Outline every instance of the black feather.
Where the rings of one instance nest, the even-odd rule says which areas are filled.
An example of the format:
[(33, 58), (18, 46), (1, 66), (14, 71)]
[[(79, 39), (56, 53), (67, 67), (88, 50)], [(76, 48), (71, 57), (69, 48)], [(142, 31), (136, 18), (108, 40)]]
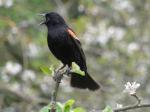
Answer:
[(72, 73), (71, 76), (71, 85), (72, 87), (76, 87), (82, 89), (88, 89), (94, 91), (100, 88), (100, 87), (91, 77), (87, 72), (85, 76), (82, 76), (76, 73)]
[[(87, 72), (86, 60), (85, 55), (82, 48), (80, 41), (78, 40), (74, 37), (75, 35), (72, 31), (72, 29), (70, 29), (64, 20), (59, 14), (53, 12), (49, 13), (48, 13), (44, 16), (46, 17), (46, 21), (43, 23), (47, 26), (48, 30), (48, 34), (47, 38), (48, 46), (50, 50), (57, 59), (61, 61), (64, 65), (69, 65), (67, 66), (71, 67), (73, 61), (74, 62), (80, 67), (80, 69), (86, 73), (85, 76), (85, 77), (80, 76), (74, 73), (72, 74), (71, 79), (71, 85), (74, 87), (82, 88), (84, 89), (88, 88), (90, 90), (95, 90), (99, 88), (99, 86), (90, 76)], [(67, 31), (70, 30), (73, 35), (72, 35)]]

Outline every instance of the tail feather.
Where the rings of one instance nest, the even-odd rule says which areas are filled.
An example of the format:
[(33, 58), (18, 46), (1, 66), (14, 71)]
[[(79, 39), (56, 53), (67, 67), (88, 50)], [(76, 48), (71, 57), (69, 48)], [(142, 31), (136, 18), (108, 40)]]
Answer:
[(85, 74), (85, 76), (82, 76), (76, 73), (72, 73), (71, 76), (71, 85), (72, 87), (76, 87), (82, 89), (88, 89), (94, 91), (100, 88), (100, 86), (92, 79), (88, 73)]

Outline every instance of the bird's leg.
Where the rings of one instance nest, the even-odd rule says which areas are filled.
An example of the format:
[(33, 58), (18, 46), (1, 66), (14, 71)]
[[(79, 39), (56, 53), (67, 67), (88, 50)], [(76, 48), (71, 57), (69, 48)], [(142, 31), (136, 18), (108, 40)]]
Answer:
[(69, 76), (70, 76), (71, 71), (72, 67), (70, 66), (68, 66), (66, 70), (66, 75)]
[(53, 77), (54, 81), (57, 81), (55, 82), (60, 83), (63, 76), (63, 75), (64, 74), (59, 71), (55, 72), (55, 73)]
[(64, 63), (63, 66), (61, 66), (55, 71), (58, 72), (63, 69), (66, 65)]
[(64, 64), (62, 65), (54, 71), (56, 75), (57, 73), (58, 75), (58, 71), (59, 72), (67, 65)]
[(62, 80), (63, 73), (62, 75), (61, 70), (67, 65), (64, 65), (62, 66), (56, 70), (54, 75), (53, 78), (56, 82), (60, 83), (61, 78)]

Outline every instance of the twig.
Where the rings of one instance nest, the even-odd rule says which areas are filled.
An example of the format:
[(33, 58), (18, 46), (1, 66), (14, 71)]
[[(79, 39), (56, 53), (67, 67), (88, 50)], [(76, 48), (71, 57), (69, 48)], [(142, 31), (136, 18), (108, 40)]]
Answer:
[(66, 70), (64, 72), (60, 72), (60, 70), (59, 70), (55, 72), (54, 77), (56, 82), (54, 91), (53, 92), (51, 98), (51, 106), (49, 112), (56, 112), (56, 100), (59, 87), (59, 86), (64, 74), (66, 74), (66, 75), (70, 73), (70, 71)]
[(138, 102), (133, 105), (126, 106), (121, 108), (114, 109), (114, 112), (118, 112), (125, 111), (133, 109), (141, 108), (148, 107), (150, 108), (150, 104), (141, 104), (141, 98), (140, 98), (135, 94), (130, 95), (133, 96), (135, 98), (136, 98), (137, 101)]
[(148, 107), (150, 108), (150, 104), (140, 104), (142, 105), (138, 105), (126, 106), (122, 108), (116, 109), (114, 109), (114, 112), (118, 112), (125, 111), (133, 109), (141, 108)]
[(134, 105), (140, 105), (141, 101), (141, 97), (140, 99), (136, 94), (132, 94), (134, 95), (130, 95), (133, 96), (135, 99), (136, 97), (137, 102), (138, 103)]
[(59, 77), (58, 80), (56, 82), (54, 91), (53, 92), (51, 98), (51, 108), (49, 112), (56, 112), (56, 100), (59, 87), (61, 80), (63, 76), (64, 75), (59, 73), (61, 72), (57, 71), (54, 75), (56, 76), (60, 75), (59, 76), (61, 75), (60, 79)]

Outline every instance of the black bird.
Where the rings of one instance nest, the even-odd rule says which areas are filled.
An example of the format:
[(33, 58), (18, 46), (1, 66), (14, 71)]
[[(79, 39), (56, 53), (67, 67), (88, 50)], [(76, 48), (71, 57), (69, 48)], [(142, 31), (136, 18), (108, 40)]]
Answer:
[(81, 70), (85, 72), (85, 76), (81, 76), (75, 73), (72, 73), (71, 76), (71, 86), (73, 87), (77, 87), (77, 88), (93, 90), (93, 91), (99, 89), (100, 86), (93, 80), (87, 71), (86, 60), (85, 55), (81, 46), (81, 44), (74, 31), (67, 25), (65, 21), (59, 14), (54, 12), (49, 12), (51, 13), (41, 14), (45, 17), (45, 21), (44, 21), (40, 24), (44, 24), (46, 25), (48, 30), (48, 34), (47, 38), (48, 46), (50, 50), (56, 58), (62, 62), (64, 66), (62, 67), (61, 68), (61, 69), (67, 65), (71, 68), (72, 64), (72, 62), (74, 62), (79, 66)]

